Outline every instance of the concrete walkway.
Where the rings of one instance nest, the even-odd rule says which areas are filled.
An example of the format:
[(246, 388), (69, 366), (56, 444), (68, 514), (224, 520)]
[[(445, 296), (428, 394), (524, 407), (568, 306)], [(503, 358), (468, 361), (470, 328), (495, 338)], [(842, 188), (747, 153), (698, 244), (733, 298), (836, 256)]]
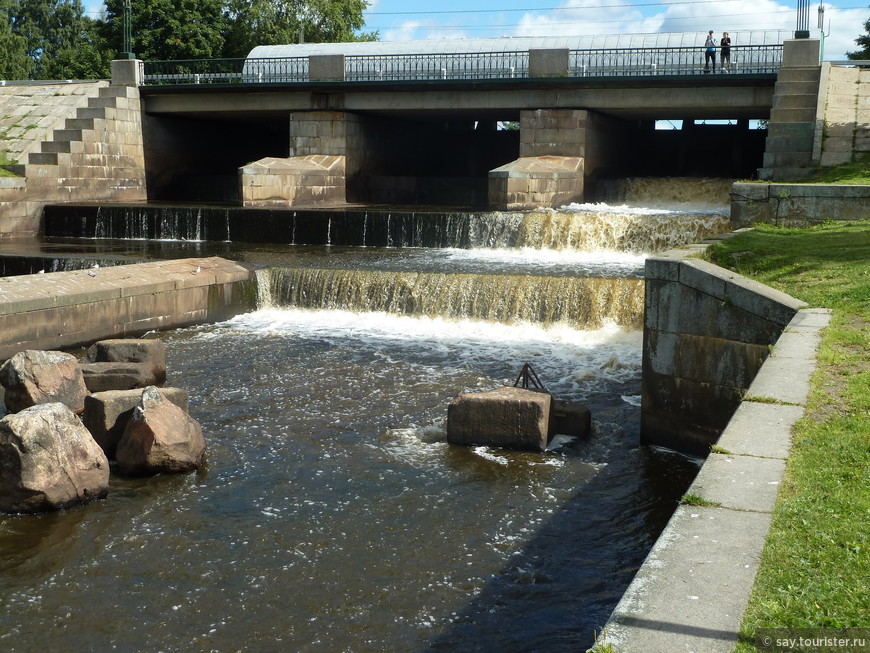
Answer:
[(802, 309), (791, 320), (751, 385), (746, 396), (718, 441), (716, 453), (710, 454), (688, 492), (718, 505), (714, 507), (679, 506), (607, 623), (601, 642), (610, 643), (618, 653), (727, 653), (734, 648), (771, 521), (771, 514), (790, 450), (792, 426), (804, 413), (822, 330), (830, 320), (829, 309)]

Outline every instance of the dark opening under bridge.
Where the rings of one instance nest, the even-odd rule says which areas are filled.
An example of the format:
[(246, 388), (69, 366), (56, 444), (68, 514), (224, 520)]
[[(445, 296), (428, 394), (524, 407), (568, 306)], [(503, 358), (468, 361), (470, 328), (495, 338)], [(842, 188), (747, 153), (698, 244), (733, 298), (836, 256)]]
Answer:
[[(519, 208), (556, 205), (596, 197), (599, 179), (637, 175), (752, 176), (762, 164), (766, 134), (749, 123), (770, 118), (781, 68), (801, 63), (806, 43), (816, 43), (809, 64), (818, 68), (818, 41), (783, 41), (779, 32), (753, 43), (737, 34), (726, 73), (716, 51), (716, 72), (706, 72), (704, 46), (684, 44), (698, 35), (683, 35), (676, 45), (647, 44), (650, 35), (625, 47), (597, 47), (592, 36), (582, 42), (552, 39), (494, 39), (457, 42), (334, 44), (259, 47), (244, 59), (136, 63), (132, 73), (143, 100), (147, 184), (151, 199), (240, 201), (246, 205), (303, 205), (344, 202), (456, 205)], [(683, 121), (682, 129), (665, 131), (654, 128), (662, 120)]]

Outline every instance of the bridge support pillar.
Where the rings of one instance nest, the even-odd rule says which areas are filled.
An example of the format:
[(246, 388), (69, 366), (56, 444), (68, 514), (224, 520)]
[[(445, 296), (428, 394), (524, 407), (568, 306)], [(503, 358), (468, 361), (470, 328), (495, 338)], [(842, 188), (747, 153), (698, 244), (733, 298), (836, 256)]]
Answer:
[(352, 155), (357, 148), (360, 127), (358, 119), (354, 114), (338, 111), (308, 111), (290, 113), (289, 144), (289, 157), (283, 158), (268, 157), (238, 169), (242, 204), (246, 206), (304, 206), (345, 203), (347, 196), (347, 177), (357, 169), (359, 157)]
[(489, 172), (488, 205), (493, 210), (518, 210), (542, 207), (555, 207), (583, 200), (584, 188), (584, 162), (586, 141), (587, 111), (568, 109), (541, 109), (532, 111), (521, 111), (520, 124), (520, 158)]

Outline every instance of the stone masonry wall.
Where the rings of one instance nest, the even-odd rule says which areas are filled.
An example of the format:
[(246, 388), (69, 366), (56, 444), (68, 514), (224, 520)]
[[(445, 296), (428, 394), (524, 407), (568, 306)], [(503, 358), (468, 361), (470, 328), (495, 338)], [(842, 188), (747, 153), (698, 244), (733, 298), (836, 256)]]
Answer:
[(488, 207), (493, 210), (518, 210), (542, 207), (556, 207), (573, 202), (583, 202), (584, 190), (584, 160), (586, 148), (587, 122), (588, 111), (582, 110), (557, 109), (521, 110), (520, 119), (520, 145), (519, 158), (489, 172), (488, 191)]
[(779, 336), (803, 303), (787, 295), (701, 260), (655, 257), (646, 261), (646, 278), (642, 385), (641, 438), (643, 443), (663, 446), (696, 455), (706, 455), (719, 437)]
[(254, 308), (255, 298), (251, 270), (228, 260), (213, 257), (196, 259), (181, 259), (77, 271), (0, 278), (0, 359), (5, 359), (24, 349), (53, 349), (80, 346), (105, 338), (136, 336), (155, 329), (165, 329), (223, 320)]
[[(15, 182), (5, 181), (0, 186), (0, 238), (29, 237), (38, 233), (42, 207), (47, 203), (59, 203), (71, 201), (138, 201), (146, 199), (145, 177), (139, 94), (137, 87), (115, 86), (102, 82), (86, 86), (90, 91), (71, 105), (63, 95), (42, 94), (39, 105), (41, 113), (55, 103), (63, 107), (54, 123), (45, 127), (45, 138), (33, 140), (16, 153), (19, 165)], [(19, 121), (35, 119), (22, 116)], [(56, 125), (62, 118), (63, 126)]]
[(826, 83), (820, 94), (820, 100), (823, 110), (816, 127), (819, 150), (817, 157), (818, 163), (823, 166), (828, 166), (851, 162), (870, 152), (870, 69), (864, 69), (831, 65), (825, 63), (822, 76)]
[(803, 226), (829, 220), (856, 220), (870, 218), (870, 186), (849, 185), (768, 183), (733, 183), (731, 191), (731, 224), (735, 227), (748, 226), (757, 222), (773, 223), (791, 226)]

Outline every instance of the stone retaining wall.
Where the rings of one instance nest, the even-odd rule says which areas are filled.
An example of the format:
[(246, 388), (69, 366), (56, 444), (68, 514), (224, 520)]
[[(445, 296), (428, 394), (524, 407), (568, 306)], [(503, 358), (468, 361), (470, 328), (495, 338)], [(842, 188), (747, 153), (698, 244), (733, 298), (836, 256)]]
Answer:
[(647, 259), (642, 385), (641, 438), (644, 443), (658, 445), (697, 455), (706, 455), (721, 434), (783, 330), (804, 303), (785, 294), (704, 261), (678, 258), (686, 252), (677, 251), (674, 257), (663, 256)]
[(151, 330), (174, 328), (222, 320), (255, 308), (255, 291), (252, 271), (232, 261), (212, 257), (160, 261), (95, 269), (0, 278), (0, 359), (6, 359), (25, 349), (52, 349), (76, 347), (106, 338), (136, 336)]
[(734, 183), (731, 192), (731, 224), (739, 227), (761, 222), (800, 226), (828, 220), (853, 220), (870, 218), (870, 186), (817, 184), (755, 183)]

